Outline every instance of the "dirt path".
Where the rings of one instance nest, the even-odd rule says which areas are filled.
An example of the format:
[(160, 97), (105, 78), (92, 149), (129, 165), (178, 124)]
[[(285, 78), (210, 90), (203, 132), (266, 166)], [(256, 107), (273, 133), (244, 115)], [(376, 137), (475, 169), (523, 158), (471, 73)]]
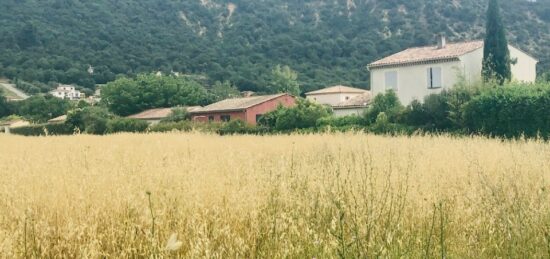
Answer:
[(0, 87), (4, 88), (9, 91), (15, 94), (20, 98), (22, 99), (26, 99), (29, 98), (29, 95), (28, 95), (15, 87), (14, 85), (2, 82), (0, 82)]

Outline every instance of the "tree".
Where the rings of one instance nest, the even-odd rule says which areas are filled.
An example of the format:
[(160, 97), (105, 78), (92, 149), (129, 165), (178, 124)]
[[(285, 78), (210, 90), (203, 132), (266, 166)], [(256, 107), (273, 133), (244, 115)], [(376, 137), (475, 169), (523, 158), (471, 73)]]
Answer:
[(66, 124), (71, 125), (73, 129), (77, 129), (81, 132), (89, 134), (94, 134), (101, 135), (106, 133), (108, 129), (108, 121), (114, 117), (108, 110), (102, 107), (93, 107), (89, 106), (91, 107), (87, 107), (70, 111), (67, 116)]
[(206, 89), (197, 82), (183, 77), (169, 76), (159, 76), (152, 74), (140, 74), (135, 79), (123, 77), (109, 83), (102, 88), (102, 103), (106, 105), (111, 111), (120, 116), (125, 116), (140, 112), (147, 109), (154, 108), (182, 106), (204, 105), (209, 102), (208, 95)]
[(281, 131), (285, 131), (297, 129), (303, 129), (316, 127), (320, 119), (329, 117), (332, 113), (331, 108), (311, 102), (305, 99), (298, 99), (296, 106), (287, 108), (280, 106), (275, 110), (266, 114), (260, 118), (260, 125)]
[(275, 93), (287, 93), (291, 94), (295, 96), (299, 96), (301, 92), (299, 84), (297, 80), (298, 76), (296, 72), (292, 70), (289, 66), (284, 66), (278, 65), (272, 70), (271, 75), (269, 85), (270, 92)]
[(511, 62), (507, 39), (505, 30), (500, 12), (500, 8), (498, 0), (490, 0), (487, 13), (486, 28), (486, 34), (484, 42), (483, 75), (484, 81), (496, 80), (501, 85), (506, 81), (511, 80)]
[(63, 115), (70, 109), (71, 105), (67, 100), (60, 99), (49, 95), (36, 95), (24, 100), (16, 103), (15, 108), (16, 114), (22, 116), (27, 119), (36, 122), (40, 123), (45, 122), (50, 119)]
[(405, 109), (399, 100), (397, 96), (394, 91), (389, 91), (384, 94), (380, 94), (375, 97), (369, 108), (365, 114), (365, 119), (368, 125), (374, 123), (377, 119), (379, 114), (383, 112), (385, 113), (385, 115), (390, 122), (396, 122), (398, 117)]
[(220, 82), (221, 81), (216, 81), (214, 85), (212, 87), (210, 91), (210, 92), (213, 96), (214, 101), (220, 101), (228, 98), (232, 98), (239, 97), (240, 95), (240, 91), (233, 85), (228, 81)]

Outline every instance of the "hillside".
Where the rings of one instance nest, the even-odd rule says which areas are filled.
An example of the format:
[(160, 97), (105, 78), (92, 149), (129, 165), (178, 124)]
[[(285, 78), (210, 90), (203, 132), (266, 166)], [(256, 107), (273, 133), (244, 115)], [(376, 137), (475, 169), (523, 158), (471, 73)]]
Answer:
[[(371, 61), (408, 47), (433, 43), (435, 34), (444, 32), (453, 41), (483, 38), (485, 1), (473, 0), (298, 0), (227, 0), (102, 0), (90, 1), (68, 0), (4, 0), (0, 20), (0, 76), (23, 79), (29, 81), (74, 83), (87, 87), (113, 80), (117, 74), (131, 74), (154, 71), (176, 72), (206, 75), (210, 81), (230, 80), (242, 90), (262, 91), (266, 83), (266, 75), (277, 64), (285, 64), (299, 72), (299, 80), (306, 91), (337, 83), (365, 87), (369, 86), (369, 74), (365, 67)], [(510, 42), (539, 57), (541, 71), (550, 68), (550, 0), (502, 0), (505, 23), (508, 29)], [(94, 74), (90, 76), (87, 71), (90, 65), (94, 67)]]

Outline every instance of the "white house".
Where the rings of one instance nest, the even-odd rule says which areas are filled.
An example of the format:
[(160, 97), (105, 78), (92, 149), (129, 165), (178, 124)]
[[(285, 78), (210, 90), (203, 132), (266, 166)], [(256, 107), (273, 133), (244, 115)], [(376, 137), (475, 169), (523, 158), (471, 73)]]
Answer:
[(77, 90), (74, 86), (68, 85), (59, 85), (56, 89), (50, 92), (53, 96), (61, 99), (78, 100), (85, 97), (84, 94)]
[(306, 99), (310, 100), (314, 102), (332, 107), (334, 112), (335, 116), (345, 116), (354, 114), (358, 115), (362, 114), (370, 102), (371, 96), (370, 91), (362, 89), (339, 85), (326, 88), (311, 92), (306, 93)]
[[(405, 106), (415, 100), (422, 101), (425, 96), (453, 87), (462, 78), (468, 83), (481, 82), (484, 41), (476, 41), (447, 44), (445, 37), (440, 37), (437, 46), (410, 48), (367, 65), (371, 74), (371, 90), (374, 95), (393, 89)], [(512, 68), (512, 80), (524, 82), (534, 82), (536, 78), (536, 67), (538, 60), (517, 48), (509, 45), (510, 54), (513, 61)]]

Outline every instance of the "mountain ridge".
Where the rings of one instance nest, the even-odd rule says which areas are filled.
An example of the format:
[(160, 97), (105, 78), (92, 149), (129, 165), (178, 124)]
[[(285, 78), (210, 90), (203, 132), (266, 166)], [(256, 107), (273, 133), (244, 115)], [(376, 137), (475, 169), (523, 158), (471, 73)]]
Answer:
[[(0, 28), (0, 75), (29, 81), (73, 83), (92, 88), (96, 83), (100, 84), (115, 79), (118, 74), (125, 75), (156, 71), (207, 75), (210, 81), (231, 81), (242, 90), (265, 91), (271, 69), (277, 64), (288, 65), (299, 73), (299, 79), (305, 91), (336, 84), (345, 84), (365, 88), (369, 87), (369, 74), (365, 67), (368, 63), (406, 48), (435, 44), (435, 34), (445, 33), (452, 42), (481, 39), (484, 34), (485, 1), (467, 0), (444, 1), (402, 0), (339, 0), (335, 1), (317, 0), (262, 0), (256, 1), (234, 0), (230, 1), (214, 0), (171, 1), (151, 0), (101, 0), (90, 2), (74, 0), (6, 0), (5, 11), (0, 13), (0, 19), (5, 25)], [(550, 1), (511, 0), (501, 2), (510, 43), (537, 57), (540, 61), (540, 71), (547, 71), (550, 66)], [(94, 74), (90, 75), (86, 72), (90, 65), (94, 67)]]

